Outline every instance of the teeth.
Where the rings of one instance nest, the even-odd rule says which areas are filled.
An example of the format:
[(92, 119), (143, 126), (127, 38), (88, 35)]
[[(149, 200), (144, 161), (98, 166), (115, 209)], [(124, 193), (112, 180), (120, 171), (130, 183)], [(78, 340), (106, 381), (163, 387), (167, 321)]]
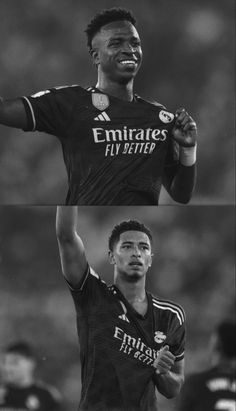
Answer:
[(120, 62), (122, 63), (120, 64), (136, 64), (135, 61), (131, 60), (124, 60)]

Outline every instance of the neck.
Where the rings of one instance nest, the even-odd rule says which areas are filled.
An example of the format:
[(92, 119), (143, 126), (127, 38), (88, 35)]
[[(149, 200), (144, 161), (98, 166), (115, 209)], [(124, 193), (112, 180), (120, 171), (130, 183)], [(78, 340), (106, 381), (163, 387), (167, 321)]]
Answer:
[(133, 93), (133, 79), (129, 80), (128, 82), (120, 83), (117, 82), (107, 78), (101, 75), (98, 75), (98, 82), (96, 86), (99, 90), (109, 95), (113, 96), (122, 100), (129, 101), (129, 102), (133, 101), (134, 94)]
[(123, 275), (117, 275), (115, 272), (114, 282), (116, 286), (117, 286), (129, 303), (141, 302), (145, 301), (146, 297), (145, 284), (145, 276), (141, 278), (134, 282), (131, 282), (126, 280), (121, 276)]

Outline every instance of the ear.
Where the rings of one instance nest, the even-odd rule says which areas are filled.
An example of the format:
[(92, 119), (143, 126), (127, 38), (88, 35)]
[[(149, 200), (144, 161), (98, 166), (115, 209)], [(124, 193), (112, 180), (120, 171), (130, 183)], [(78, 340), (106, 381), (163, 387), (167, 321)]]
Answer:
[(93, 64), (97, 67), (99, 63), (99, 55), (97, 49), (91, 48), (90, 50), (90, 54), (92, 58), (93, 62)]
[(152, 258), (154, 254), (151, 254), (150, 259), (150, 261), (148, 266), (151, 267), (152, 265)]
[(115, 258), (113, 253), (110, 249), (108, 252), (108, 257), (110, 264), (115, 265)]

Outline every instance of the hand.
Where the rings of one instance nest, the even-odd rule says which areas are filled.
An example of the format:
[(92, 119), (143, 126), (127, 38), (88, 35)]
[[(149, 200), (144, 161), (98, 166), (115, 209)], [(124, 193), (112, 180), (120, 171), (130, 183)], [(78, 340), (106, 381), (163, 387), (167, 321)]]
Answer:
[(166, 345), (164, 347), (160, 349), (158, 357), (155, 360), (153, 366), (155, 367), (157, 375), (158, 374), (165, 374), (169, 372), (174, 364), (175, 360), (176, 357), (169, 351), (169, 347), (170, 346)]
[(196, 144), (197, 134), (197, 127), (195, 122), (191, 116), (187, 113), (185, 109), (177, 109), (175, 114), (176, 118), (175, 120), (175, 124), (172, 131), (172, 136), (175, 141), (181, 146), (186, 147), (191, 147), (195, 145)]

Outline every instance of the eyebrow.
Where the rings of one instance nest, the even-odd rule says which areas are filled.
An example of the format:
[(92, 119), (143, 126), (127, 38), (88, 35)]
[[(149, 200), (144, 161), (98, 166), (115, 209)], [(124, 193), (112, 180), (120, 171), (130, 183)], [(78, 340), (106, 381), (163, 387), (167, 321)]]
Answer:
[[(126, 244), (130, 245), (131, 243), (131, 245), (135, 243), (134, 241), (130, 241), (126, 240), (127, 241), (122, 242), (122, 245), (126, 245)], [(149, 247), (150, 247), (149, 243), (142, 241), (138, 242), (139, 245), (145, 245)]]
[[(109, 41), (116, 40), (122, 40), (127, 37), (124, 35), (123, 36), (119, 34), (119, 35), (114, 34), (113, 36), (109, 38)], [(141, 41), (139, 37), (138, 36), (134, 36), (134, 35), (129, 39), (134, 40)]]

